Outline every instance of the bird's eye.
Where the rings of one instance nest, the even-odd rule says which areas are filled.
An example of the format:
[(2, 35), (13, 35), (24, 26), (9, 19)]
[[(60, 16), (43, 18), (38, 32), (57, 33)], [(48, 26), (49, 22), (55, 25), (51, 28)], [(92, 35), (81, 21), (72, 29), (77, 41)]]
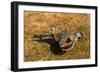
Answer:
[(81, 37), (78, 37), (78, 39), (79, 41)]

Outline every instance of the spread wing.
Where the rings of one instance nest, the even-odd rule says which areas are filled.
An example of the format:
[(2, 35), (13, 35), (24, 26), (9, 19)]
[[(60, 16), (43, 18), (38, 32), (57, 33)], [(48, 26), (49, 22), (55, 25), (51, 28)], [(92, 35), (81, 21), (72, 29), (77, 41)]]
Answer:
[[(51, 37), (53, 38), (43, 38), (43, 37), (47, 37), (49, 35), (45, 35), (45, 36), (43, 34), (42, 38), (43, 39), (35, 39), (34, 41), (40, 42), (44, 42), (50, 45), (50, 50), (53, 54), (58, 55), (60, 55), (64, 53), (64, 52), (61, 48), (58, 41), (57, 42), (53, 36)], [(35, 36), (35, 38), (40, 38), (39, 34), (38, 36)]]

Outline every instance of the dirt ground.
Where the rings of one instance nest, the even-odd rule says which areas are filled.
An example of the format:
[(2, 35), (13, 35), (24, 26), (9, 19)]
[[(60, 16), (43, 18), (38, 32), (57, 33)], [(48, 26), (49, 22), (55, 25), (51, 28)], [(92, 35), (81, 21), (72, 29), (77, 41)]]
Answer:
[[(86, 14), (82, 13), (83, 14), (77, 13), (60, 13), (44, 12), (38, 12), (24, 11), (24, 61), (28, 62), (29, 61), (40, 61), (57, 60), (62, 60), (79, 59), (85, 59), (90, 58), (90, 14)], [(32, 35), (37, 34), (49, 34), (50, 32), (50, 26), (52, 25), (56, 26), (56, 33), (60, 33), (59, 32), (70, 34), (74, 32), (79, 32), (84, 31), (86, 35), (85, 37), (76, 43), (75, 48), (72, 49), (67, 51), (67, 52), (61, 55), (54, 55), (50, 50), (50, 45), (46, 43), (42, 43), (35, 41), (32, 40)]]

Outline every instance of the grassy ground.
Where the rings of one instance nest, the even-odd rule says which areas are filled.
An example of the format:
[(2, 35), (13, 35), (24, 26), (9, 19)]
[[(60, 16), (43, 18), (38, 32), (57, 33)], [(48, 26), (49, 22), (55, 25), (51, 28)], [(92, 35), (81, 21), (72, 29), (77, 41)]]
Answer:
[[(25, 11), (24, 14), (24, 28), (25, 26), (24, 31), (24, 61), (39, 61), (56, 60), (62, 60), (79, 59), (83, 59), (90, 58), (90, 15), (88, 14), (71, 13), (53, 13), (41, 12), (37, 12)], [(50, 31), (50, 27), (51, 25), (55, 25), (56, 27), (56, 33), (59, 33), (60, 32), (69, 34), (75, 32), (79, 32), (84, 31), (86, 35), (84, 38), (77, 42), (75, 48), (72, 49), (68, 51), (62, 55), (54, 55), (54, 54), (50, 52), (50, 45), (46, 43), (41, 43), (36, 41), (32, 41), (32, 35), (37, 34), (48, 34), (52, 31)]]

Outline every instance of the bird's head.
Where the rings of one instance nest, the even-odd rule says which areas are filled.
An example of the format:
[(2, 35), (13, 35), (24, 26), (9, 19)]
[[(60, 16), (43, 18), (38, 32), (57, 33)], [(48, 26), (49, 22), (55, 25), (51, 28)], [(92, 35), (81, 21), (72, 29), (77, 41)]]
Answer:
[(85, 37), (85, 33), (83, 32), (79, 32), (75, 33), (75, 34), (78, 39), (78, 40), (83, 37)]

